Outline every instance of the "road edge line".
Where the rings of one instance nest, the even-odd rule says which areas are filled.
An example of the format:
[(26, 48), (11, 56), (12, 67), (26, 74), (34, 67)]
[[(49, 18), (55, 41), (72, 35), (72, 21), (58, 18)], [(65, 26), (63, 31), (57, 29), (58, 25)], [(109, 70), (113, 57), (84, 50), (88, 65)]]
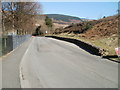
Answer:
[(29, 87), (30, 88), (29, 82), (27, 80), (23, 80), (24, 78), (23, 72), (21, 71), (23, 71), (23, 67), (22, 67), (24, 59), (24, 57), (25, 57), (27, 53), (29, 48), (30, 48), (31, 44), (30, 42), (30, 44), (26, 50), (21, 60), (19, 67), (19, 72), (20, 84), (21, 89), (22, 88), (26, 88), (25, 85), (29, 86), (27, 88)]

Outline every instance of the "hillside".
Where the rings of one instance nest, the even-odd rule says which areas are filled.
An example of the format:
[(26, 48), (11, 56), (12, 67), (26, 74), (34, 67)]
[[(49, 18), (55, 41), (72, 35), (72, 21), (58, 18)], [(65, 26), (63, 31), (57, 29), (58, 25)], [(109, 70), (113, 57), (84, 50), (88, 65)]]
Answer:
[(102, 19), (98, 20), (92, 28), (85, 33), (85, 35), (89, 37), (90, 38), (94, 38), (92, 39), (96, 38), (95, 39), (103, 37), (108, 37), (118, 33), (118, 16), (112, 16)]
[(78, 20), (82, 22), (82, 21), (83, 20), (78, 17), (71, 16), (58, 14), (46, 14), (48, 17), (53, 19), (56, 20), (67, 22), (71, 22), (73, 20)]
[(58, 30), (57, 28), (55, 32), (56, 34), (59, 33), (57, 34), (62, 33), (67, 33), (82, 34), (83, 36), (83, 33), (86, 38), (96, 39), (100, 37), (104, 37), (114, 35), (112, 34), (117, 34), (118, 31), (117, 30), (118, 16), (109, 16), (111, 17), (107, 17), (102, 19), (96, 20), (85, 22), (83, 22), (75, 24), (70, 25), (61, 30), (60, 27)]
[(84, 41), (85, 42), (89, 43), (100, 48), (102, 48), (108, 51), (108, 54), (106, 55), (115, 55), (115, 48), (118, 47), (118, 19), (120, 16), (116, 15), (115, 16), (111, 16), (97, 20), (90, 21), (86, 22), (82, 22), (77, 24), (70, 25), (64, 28), (60, 28), (55, 30), (54, 34), (59, 36), (63, 36), (73, 38), (79, 39)]

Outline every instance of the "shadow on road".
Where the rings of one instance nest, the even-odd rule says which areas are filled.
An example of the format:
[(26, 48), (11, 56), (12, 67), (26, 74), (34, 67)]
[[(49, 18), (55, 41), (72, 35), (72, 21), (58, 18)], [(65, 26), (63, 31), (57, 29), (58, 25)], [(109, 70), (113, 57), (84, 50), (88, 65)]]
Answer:
[(46, 37), (50, 37), (61, 40), (69, 42), (74, 44), (78, 46), (91, 54), (99, 56), (101, 56), (101, 54), (99, 48), (93, 46), (79, 40), (75, 39), (66, 38), (54, 36), (44, 36)]

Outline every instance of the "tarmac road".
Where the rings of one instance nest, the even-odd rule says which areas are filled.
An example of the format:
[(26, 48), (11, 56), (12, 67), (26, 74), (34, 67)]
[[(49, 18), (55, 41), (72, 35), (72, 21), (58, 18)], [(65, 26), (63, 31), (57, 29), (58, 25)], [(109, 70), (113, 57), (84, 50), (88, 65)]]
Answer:
[(1, 62), (2, 60), (2, 81), (1, 79), (2, 83), (2, 88), (20, 88), (21, 87), (20, 83), (19, 70), (19, 66), (22, 58), (25, 52), (31, 41), (31, 39), (28, 41), (27, 41), (13, 51), (8, 54), (4, 56), (3, 55)]
[[(81, 49), (77, 46), (71, 43), (50, 38), (42, 37), (35, 37), (31, 40), (30, 44), (25, 53), (20, 64), (20, 77), (21, 87), (24, 88), (117, 88), (118, 86), (118, 64), (115, 62), (110, 61), (105, 59), (101, 59), (101, 57), (92, 55)], [(21, 53), (23, 52), (18, 52)]]

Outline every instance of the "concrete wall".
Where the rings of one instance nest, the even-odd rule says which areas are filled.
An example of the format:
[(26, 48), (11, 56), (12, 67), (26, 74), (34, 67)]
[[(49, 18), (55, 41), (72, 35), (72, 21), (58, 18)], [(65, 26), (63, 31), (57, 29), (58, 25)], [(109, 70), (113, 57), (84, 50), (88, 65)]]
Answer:
[(7, 35), (9, 36), (4, 36), (2, 39), (2, 55), (6, 54), (13, 50), (27, 40), (32, 36), (30, 35)]

